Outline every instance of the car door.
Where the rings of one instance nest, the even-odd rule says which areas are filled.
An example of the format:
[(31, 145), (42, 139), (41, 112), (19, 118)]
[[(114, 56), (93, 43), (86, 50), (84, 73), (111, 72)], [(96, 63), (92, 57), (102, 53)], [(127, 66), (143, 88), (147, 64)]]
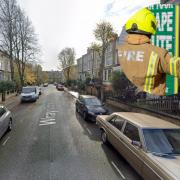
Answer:
[(122, 138), (121, 139), (122, 135), (122, 131), (121, 131), (125, 121), (124, 119), (118, 116), (114, 116), (113, 118), (108, 121), (107, 131), (108, 139), (110, 142), (119, 152), (121, 154), (123, 153), (123, 149)]
[(124, 149), (123, 153), (125, 158), (139, 174), (142, 174), (143, 160), (141, 156), (142, 153), (143, 155), (143, 149), (140, 147), (136, 146), (132, 144), (132, 141), (141, 142), (140, 135), (138, 127), (131, 123), (127, 121), (126, 122), (126, 123), (123, 130), (124, 137), (123, 138), (123, 149)]
[(0, 137), (2, 137), (2, 136), (6, 130), (7, 129), (7, 125), (8, 121), (6, 121), (6, 109), (4, 107), (0, 107)]

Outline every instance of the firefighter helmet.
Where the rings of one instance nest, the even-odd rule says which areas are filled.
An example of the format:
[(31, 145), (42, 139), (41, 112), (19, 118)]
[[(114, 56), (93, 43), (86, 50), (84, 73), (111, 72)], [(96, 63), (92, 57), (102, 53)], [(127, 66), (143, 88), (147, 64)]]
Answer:
[(151, 35), (156, 33), (156, 29), (157, 23), (156, 19), (152, 12), (146, 8), (143, 8), (134, 14), (127, 22), (125, 26), (127, 34), (128, 33), (135, 33), (140, 34)]

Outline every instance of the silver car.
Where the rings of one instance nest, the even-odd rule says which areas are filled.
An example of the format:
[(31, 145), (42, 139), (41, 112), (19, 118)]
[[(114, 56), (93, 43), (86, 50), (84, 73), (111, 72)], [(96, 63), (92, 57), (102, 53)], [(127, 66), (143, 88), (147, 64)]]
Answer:
[(10, 111), (5, 107), (4, 106), (0, 106), (0, 138), (2, 137), (4, 133), (8, 130), (9, 132), (12, 128), (12, 115)]

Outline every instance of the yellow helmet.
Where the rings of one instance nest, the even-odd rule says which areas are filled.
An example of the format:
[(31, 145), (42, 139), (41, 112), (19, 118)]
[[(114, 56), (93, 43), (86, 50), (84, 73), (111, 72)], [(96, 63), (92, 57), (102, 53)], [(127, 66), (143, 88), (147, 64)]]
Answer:
[(156, 19), (152, 12), (146, 8), (143, 8), (134, 14), (127, 22), (125, 26), (126, 32), (129, 33), (136, 33), (140, 34), (151, 35), (156, 33), (156, 29), (157, 23)]

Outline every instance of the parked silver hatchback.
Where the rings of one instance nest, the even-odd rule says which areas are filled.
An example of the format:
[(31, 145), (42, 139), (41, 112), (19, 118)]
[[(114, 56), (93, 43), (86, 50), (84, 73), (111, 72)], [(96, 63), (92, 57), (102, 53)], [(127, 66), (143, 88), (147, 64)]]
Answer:
[(2, 106), (0, 106), (0, 139), (8, 129), (9, 132), (12, 128), (12, 114), (6, 107)]

